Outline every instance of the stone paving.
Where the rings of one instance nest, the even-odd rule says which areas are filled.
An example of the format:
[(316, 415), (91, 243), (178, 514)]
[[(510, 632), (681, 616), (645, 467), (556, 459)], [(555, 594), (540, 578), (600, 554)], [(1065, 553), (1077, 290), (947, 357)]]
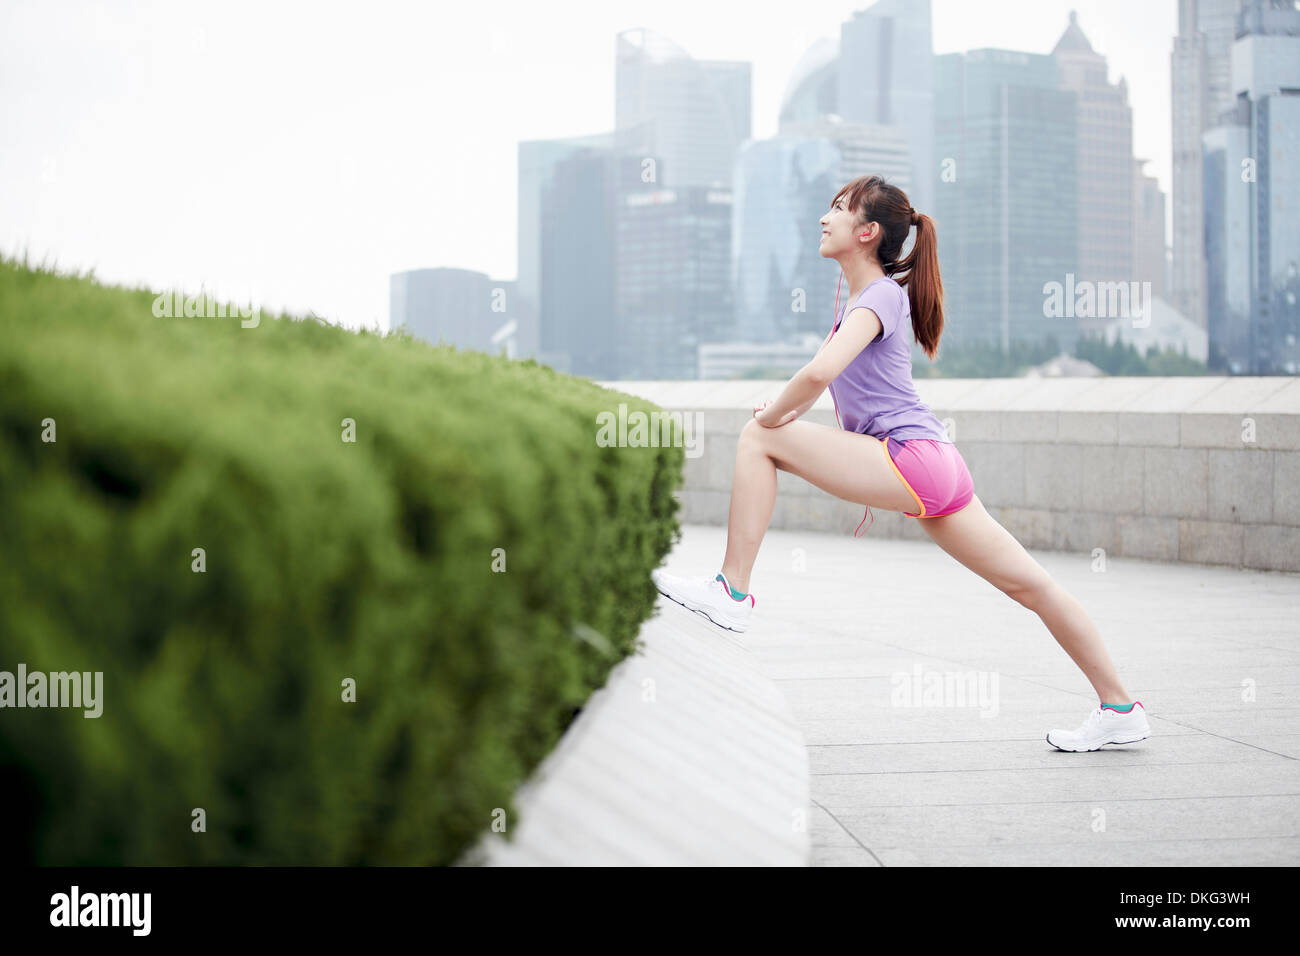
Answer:
[[(1296, 865), (1300, 856), (1300, 574), (1114, 558), (1095, 571), (1091, 554), (1029, 550), (1051, 575), (1077, 597), (1097, 623), (1128, 690), (1146, 706), (1154, 734), (1142, 743), (1077, 754), (1058, 752), (1043, 739), (1049, 728), (1077, 728), (1097, 702), (1089, 684), (1038, 618), (929, 542), (770, 529), (765, 538), (749, 585), (757, 602), (750, 629), (738, 637), (783, 691), (807, 746), (811, 778), (810, 821), (812, 865)], [(664, 565), (675, 574), (708, 573), (721, 567), (726, 528), (690, 524)], [(662, 598), (677, 615), (690, 613)]]

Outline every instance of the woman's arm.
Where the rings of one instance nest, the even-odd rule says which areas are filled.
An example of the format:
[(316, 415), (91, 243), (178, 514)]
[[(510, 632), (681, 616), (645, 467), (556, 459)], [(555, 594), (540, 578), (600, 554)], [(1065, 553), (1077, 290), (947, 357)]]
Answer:
[[(834, 338), (835, 328), (829, 333), (816, 354), (796, 375), (792, 382), (799, 382), (798, 398), (808, 394), (810, 382), (821, 385), (812, 396), (793, 408), (795, 418), (806, 412), (829, 385), (865, 347), (885, 330), (875, 310), (860, 305), (850, 309), (839, 329), (838, 339)], [(789, 384), (777, 401), (774, 415), (782, 406), (782, 398), (791, 402), (794, 397), (785, 394), (792, 389)], [(853, 318), (860, 312), (865, 318), (858, 320)]]
[[(796, 418), (800, 417), (808, 411), (811, 407), (820, 397), (822, 393), (819, 393), (797, 408), (797, 413)], [(833, 334), (833, 330), (826, 337), (813, 358), (817, 357), (830, 341)]]
[(766, 402), (755, 408), (755, 416), (764, 427), (778, 427), (782, 424), (794, 420), (807, 411), (829, 384), (830, 379), (821, 377), (814, 369), (814, 365), (833, 338), (829, 333), (819, 350), (807, 364), (795, 373), (774, 402)]
[(820, 397), (821, 393), (819, 394), (796, 409), (797, 412), (796, 419), (805, 414)]

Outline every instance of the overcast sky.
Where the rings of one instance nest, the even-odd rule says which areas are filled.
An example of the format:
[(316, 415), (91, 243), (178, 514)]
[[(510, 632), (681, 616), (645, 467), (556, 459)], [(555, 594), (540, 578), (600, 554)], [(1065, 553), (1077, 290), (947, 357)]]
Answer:
[[(837, 35), (841, 21), (870, 3), (812, 0), (762, 9), (751, 0), (684, 0), (573, 2), (317, 2), (0, 0), (0, 250), (79, 269), (93, 268), (102, 281), (215, 292), (357, 326), (387, 327), (389, 273), (414, 268), (449, 266), (480, 270), (499, 280), (516, 276), (516, 166), (518, 141), (589, 134), (611, 129), (614, 117), (614, 37), (619, 30), (644, 27), (663, 34), (700, 59), (747, 60), (753, 64), (753, 137), (775, 135), (779, 103), (792, 68), (814, 39)], [(1049, 53), (1075, 9), (1095, 49), (1108, 57), (1111, 78), (1128, 77), (1136, 152), (1169, 191), (1171, 146), (1169, 56), (1176, 27), (1176, 0), (932, 0), (935, 51), (939, 54), (988, 46)]]

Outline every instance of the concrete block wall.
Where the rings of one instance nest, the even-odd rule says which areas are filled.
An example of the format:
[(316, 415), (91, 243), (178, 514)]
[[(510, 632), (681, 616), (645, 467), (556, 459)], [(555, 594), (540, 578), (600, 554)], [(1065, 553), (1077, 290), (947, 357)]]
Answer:
[[(1214, 377), (1035, 379), (917, 379), (917, 392), (944, 424), (971, 471), (977, 495), (991, 513), (1028, 548), (1092, 553), (1098, 547), (1108, 555), (1300, 572), (1300, 379), (1285, 377)], [(726, 525), (737, 436), (758, 403), (778, 397), (783, 381), (671, 382), (600, 382), (687, 415), (703, 427), (698, 456), (686, 458), (682, 521)], [(789, 472), (780, 471), (772, 527), (853, 534), (865, 512), (864, 506), (837, 499)], [(861, 536), (926, 538), (919, 520), (874, 507)], [(806, 420), (837, 427), (829, 390), (805, 416)]]

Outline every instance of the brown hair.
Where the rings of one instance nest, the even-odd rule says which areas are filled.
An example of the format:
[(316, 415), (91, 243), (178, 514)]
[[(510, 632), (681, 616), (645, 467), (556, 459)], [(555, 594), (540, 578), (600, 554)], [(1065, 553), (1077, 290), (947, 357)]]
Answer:
[[(841, 189), (832, 202), (845, 200), (848, 208), (857, 211), (856, 223), (879, 222), (883, 230), (876, 252), (885, 274), (894, 278), (908, 293), (914, 337), (929, 358), (934, 361), (944, 323), (942, 286), (937, 255), (937, 238), (933, 220), (928, 216), (915, 211), (904, 192), (875, 175), (856, 178)], [(899, 261), (898, 256), (913, 224), (917, 227), (917, 236), (911, 252)]]

